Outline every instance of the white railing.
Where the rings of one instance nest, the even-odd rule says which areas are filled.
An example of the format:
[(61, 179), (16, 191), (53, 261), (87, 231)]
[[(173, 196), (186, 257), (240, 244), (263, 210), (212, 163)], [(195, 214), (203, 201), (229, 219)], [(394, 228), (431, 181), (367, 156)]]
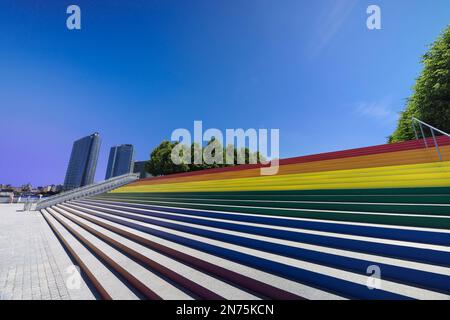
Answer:
[(59, 194), (39, 201), (34, 203), (29, 202), (25, 203), (24, 207), (24, 211), (33, 210), (38, 210), (57, 204), (62, 203), (66, 201), (77, 199), (85, 197), (100, 194), (112, 190), (124, 185), (132, 182), (139, 179), (139, 174), (133, 173), (119, 176), (101, 182), (78, 188), (65, 192)]

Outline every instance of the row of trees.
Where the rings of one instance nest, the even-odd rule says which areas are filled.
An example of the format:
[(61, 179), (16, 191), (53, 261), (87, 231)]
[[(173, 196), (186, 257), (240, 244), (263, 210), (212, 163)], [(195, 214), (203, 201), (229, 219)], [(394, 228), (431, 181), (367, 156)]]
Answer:
[[(266, 160), (259, 152), (252, 152), (247, 148), (240, 148), (239, 150), (230, 145), (224, 148), (218, 141), (213, 138), (204, 148), (195, 143), (191, 144), (190, 151), (188, 146), (181, 146), (178, 142), (164, 141), (150, 153), (150, 159), (146, 164), (145, 170), (154, 176), (168, 175), (170, 174), (194, 171), (231, 166), (247, 163), (260, 163)], [(180, 152), (180, 157), (187, 161), (173, 161), (173, 152), (177, 145)], [(205, 160), (205, 153), (207, 155)]]
[(399, 119), (397, 128), (393, 134), (388, 138), (390, 143), (414, 139), (415, 135), (411, 123), (411, 118), (415, 117), (440, 129), (446, 132), (450, 132), (450, 26), (448, 26), (422, 58), (423, 70), (421, 74), (418, 78), (413, 88), (413, 94), (408, 98), (406, 108), (401, 114)]

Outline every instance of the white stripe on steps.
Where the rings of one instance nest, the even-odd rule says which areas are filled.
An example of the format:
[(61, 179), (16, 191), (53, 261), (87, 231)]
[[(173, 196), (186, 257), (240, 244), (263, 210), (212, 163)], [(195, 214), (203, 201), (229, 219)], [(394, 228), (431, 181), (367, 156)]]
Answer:
[[(257, 214), (251, 213), (233, 212), (216, 210), (204, 209), (198, 209), (178, 207), (143, 204), (139, 203), (138, 205), (146, 206), (151, 207), (158, 207), (162, 209), (166, 208), (171, 209), (184, 209), (212, 213), (218, 213), (230, 215), (235, 215), (252, 216), (257, 217), (290, 220), (304, 221), (320, 223), (329, 223), (345, 225), (365, 226), (370, 227), (386, 228), (406, 230), (422, 231), (433, 232), (450, 233), (450, 230), (444, 229), (429, 228), (423, 227), (402, 226), (373, 223), (368, 223), (348, 221), (342, 221), (323, 219), (306, 218), (300, 217), (281, 216), (277, 215)], [(136, 203), (133, 203), (121, 201), (113, 201), (105, 200), (106, 203), (113, 205), (117, 205), (121, 204), (128, 205), (136, 205)], [(96, 200), (88, 199), (84, 199), (82, 200), (75, 200), (70, 202), (75, 203), (91, 203), (102, 204)]]
[(57, 229), (72, 248), (86, 265), (95, 277), (101, 284), (111, 297), (116, 300), (134, 300), (139, 298), (127, 287), (100, 261), (88, 250), (55, 219), (47, 212), (55, 212), (50, 208), (41, 210), (43, 213)]
[[(138, 252), (185, 277), (197, 283), (222, 296), (226, 299), (250, 300), (256, 300), (260, 298), (241, 290), (222, 281), (194, 269), (168, 257), (135, 242), (106, 229), (91, 222), (81, 218), (61, 208), (66, 214), (91, 227), (105, 235)], [(160, 294), (161, 291), (169, 291), (163, 295), (169, 298), (173, 296), (170, 291), (168, 286), (166, 286), (164, 282), (161, 282), (161, 286), (156, 293)]]
[[(410, 247), (433, 250), (446, 252), (450, 252), (450, 247), (445, 246), (422, 243), (411, 242), (387, 239), (370, 237), (364, 236), (359, 236), (347, 234), (329, 232), (306, 229), (294, 228), (275, 226), (270, 226), (271, 229), (282, 230), (315, 235), (324, 236), (335, 237), (339, 238), (370, 242)], [(267, 225), (251, 223), (236, 221), (226, 221), (233, 224), (263, 227), (268, 229)], [(147, 216), (134, 213), (128, 212), (124, 210), (110, 209), (117, 212), (119, 212), (137, 216), (145, 217)], [(99, 210), (101, 209), (101, 205), (86, 205), (90, 207), (90, 208)], [(195, 224), (190, 224), (190, 226), (194, 226), (197, 228), (208, 228), (208, 227)], [(170, 220), (170, 222), (178, 224), (186, 224), (180, 221)], [(154, 217), (150, 218), (163, 221), (169, 221), (165, 219)]]
[(342, 214), (370, 215), (379, 215), (407, 217), (420, 217), (437, 218), (450, 219), (450, 216), (438, 215), (411, 214), (401, 213), (372, 212), (356, 211), (333, 210), (315, 209), (308, 209), (288, 208), (270, 207), (250, 206), (228, 205), (207, 204), (197, 203), (169, 202), (171, 201), (153, 201), (139, 200), (145, 203), (154, 203), (175, 204), (181, 206), (177, 208), (183, 207), (180, 205), (191, 205), (211, 207), (221, 207), (226, 206), (232, 208), (236, 208), (243, 209), (247, 208), (254, 209), (262, 209), (283, 211), (310, 212), (320, 212)]
[[(241, 236), (250, 239), (260, 240), (287, 246), (315, 251), (328, 254), (332, 254), (346, 257), (360, 259), (366, 261), (374, 261), (381, 263), (407, 268), (440, 274), (450, 276), (450, 268), (418, 262), (414, 262), (395, 258), (384, 257), (378, 255), (362, 253), (346, 250), (333, 248), (320, 245), (316, 245), (264, 236), (241, 232), (234, 231), (182, 222), (178, 222), (178, 224), (219, 232), (232, 235)], [(263, 227), (269, 229), (274, 229), (287, 230), (291, 231), (297, 229), (289, 228), (279, 228), (275, 226), (259, 225), (260, 224), (236, 222), (236, 224)], [(154, 217), (150, 217), (157, 220), (177, 223), (177, 221)], [(149, 216), (131, 213), (127, 213), (129, 214), (143, 217), (147, 217)], [(204, 219), (207, 220), (222, 221), (219, 219)]]
[(154, 292), (159, 295), (164, 299), (192, 299), (191, 297), (176, 287), (164, 280), (125, 255), (76, 224), (59, 213), (56, 213), (61, 219), (109, 257)]
[[(291, 258), (245, 247), (207, 238), (154, 225), (133, 220), (121, 217), (114, 216), (116, 219), (127, 221), (154, 229), (163, 231), (172, 234), (214, 245), (222, 248), (226, 248), (232, 250), (286, 265), (295, 267), (312, 272), (328, 276), (366, 286), (367, 276), (362, 275), (351, 272)], [(398, 283), (386, 280), (382, 280), (382, 285), (381, 289), (387, 291), (417, 299), (425, 299), (446, 300), (450, 298), (448, 295), (443, 294), (432, 291)], [(106, 213), (101, 213), (108, 216), (113, 216)]]
[(195, 257), (209, 262), (254, 279), (274, 286), (276, 287), (309, 299), (319, 299), (330, 300), (343, 299), (342, 297), (311, 287), (250, 267), (228, 260), (204, 252), (196, 249), (154, 236), (132, 228), (98, 217), (90, 215), (75, 209), (71, 208), (82, 215), (91, 217), (104, 223), (137, 235), (144, 238)]

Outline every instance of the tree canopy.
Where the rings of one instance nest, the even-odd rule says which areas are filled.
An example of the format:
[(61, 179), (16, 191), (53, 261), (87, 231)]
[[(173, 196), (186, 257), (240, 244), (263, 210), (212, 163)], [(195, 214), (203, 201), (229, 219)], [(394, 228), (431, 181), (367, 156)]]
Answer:
[(184, 164), (174, 164), (171, 160), (171, 153), (173, 148), (178, 144), (177, 142), (163, 141), (160, 145), (153, 150), (150, 155), (150, 160), (146, 163), (145, 167), (146, 171), (150, 173), (155, 176), (184, 172), (188, 171), (188, 165)]
[[(219, 141), (212, 138), (204, 148), (195, 143), (192, 143), (190, 153), (190, 163), (183, 163), (177, 164), (173, 162), (171, 157), (172, 151), (179, 143), (165, 140), (151, 152), (150, 157), (145, 166), (146, 171), (154, 176), (168, 175), (177, 173), (232, 166), (244, 163), (259, 163), (266, 160), (259, 152), (252, 152), (247, 148), (242, 148), (238, 150), (231, 145), (224, 148)], [(208, 160), (203, 158), (201, 163), (195, 163), (194, 159), (201, 159), (204, 153), (209, 154)], [(181, 154), (189, 150), (189, 146), (181, 146), (180, 151)], [(233, 161), (227, 161), (227, 155)]]
[(399, 119), (397, 128), (393, 134), (388, 138), (390, 143), (414, 139), (415, 135), (411, 123), (411, 118), (415, 117), (429, 124), (446, 132), (450, 132), (450, 26), (447, 26), (443, 33), (439, 37), (431, 46), (427, 53), (422, 56), (423, 69), (414, 86), (412, 95), (408, 98), (406, 108), (401, 114)]

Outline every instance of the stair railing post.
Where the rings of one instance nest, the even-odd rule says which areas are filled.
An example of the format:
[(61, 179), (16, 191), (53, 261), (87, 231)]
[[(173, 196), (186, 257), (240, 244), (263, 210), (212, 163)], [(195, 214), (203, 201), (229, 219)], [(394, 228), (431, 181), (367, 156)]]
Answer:
[(430, 129), (432, 134), (433, 140), (438, 154), (439, 160), (442, 162), (443, 161), (440, 150), (438, 144), (437, 140), (435, 136), (434, 131), (433, 129)]
[(424, 133), (423, 127), (421, 122), (419, 122), (419, 125), (422, 135), (425, 145), (426, 148), (428, 148), (428, 144)]

